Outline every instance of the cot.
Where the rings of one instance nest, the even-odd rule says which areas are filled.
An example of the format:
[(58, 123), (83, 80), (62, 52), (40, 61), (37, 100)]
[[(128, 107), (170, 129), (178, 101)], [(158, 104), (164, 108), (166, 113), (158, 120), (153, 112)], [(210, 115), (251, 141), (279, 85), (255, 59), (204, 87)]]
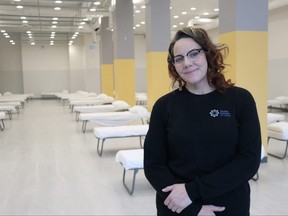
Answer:
[(5, 112), (0, 112), (0, 129), (2, 132), (5, 128), (4, 120), (5, 118)]
[(271, 113), (267, 113), (267, 121), (268, 125), (276, 122), (283, 121), (285, 120), (285, 116), (281, 114)]
[(76, 119), (78, 122), (80, 113), (90, 113), (107, 112), (123, 111), (127, 111), (130, 106), (129, 104), (125, 102), (120, 100), (115, 100), (117, 101), (113, 101), (111, 104), (101, 105), (77, 106), (74, 107), (74, 111), (76, 112)]
[(128, 111), (118, 112), (113, 112), (93, 113), (81, 113), (79, 116), (79, 120), (83, 121), (82, 122), (82, 132), (85, 133), (88, 121), (91, 122), (95, 123), (101, 126), (117, 126), (126, 125), (134, 121), (139, 120), (143, 123), (150, 117), (150, 114), (147, 109), (141, 106), (136, 105), (128, 109)]
[[(121, 164), (123, 168), (123, 173), (122, 182), (125, 188), (130, 195), (132, 195), (134, 191), (135, 185), (136, 175), (138, 172), (140, 170), (144, 168), (144, 163), (143, 165), (144, 159), (144, 153), (143, 149), (132, 149), (130, 150), (122, 150), (118, 151), (115, 158), (117, 162)], [(131, 170), (133, 171), (132, 184), (130, 187), (127, 185), (126, 180), (126, 171), (129, 171), (127, 170)]]
[(143, 148), (142, 139), (142, 138), (146, 136), (149, 126), (146, 124), (142, 125), (127, 125), (123, 126), (103, 127), (95, 127), (94, 130), (94, 134), (98, 141), (97, 144), (97, 151), (99, 156), (102, 156), (103, 150), (103, 148), (105, 140), (113, 138), (122, 138), (135, 137), (139, 137), (140, 141), (140, 147)]
[(69, 102), (72, 112), (73, 112), (74, 108), (74, 106), (81, 106), (92, 105), (96, 105), (111, 104), (115, 99), (113, 97), (109, 96), (104, 96), (106, 97), (101, 97), (85, 98), (73, 100), (70, 100), (70, 104)]
[(15, 112), (16, 110), (14, 106), (9, 106), (1, 105), (0, 103), (0, 111), (7, 113), (9, 117), (9, 119), (12, 119), (12, 112)]

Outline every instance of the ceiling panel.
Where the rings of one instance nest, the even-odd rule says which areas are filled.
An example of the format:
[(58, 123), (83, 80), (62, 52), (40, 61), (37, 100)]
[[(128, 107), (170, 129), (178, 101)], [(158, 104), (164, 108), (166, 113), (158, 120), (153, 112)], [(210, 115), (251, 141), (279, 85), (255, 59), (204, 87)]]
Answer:
[[(53, 0), (0, 0), (0, 30), (2, 30), (1, 37), (5, 37), (10, 36), (6, 39), (12, 40), (11, 36), (20, 33), (22, 42), (27, 43), (36, 42), (34, 43), (46, 44), (53, 40), (55, 44), (66, 44), (73, 39), (72, 36), (77, 37), (76, 31), (80, 34), (93, 32), (99, 25), (99, 17), (104, 16), (112, 17), (111, 12), (111, 0), (62, 0), (60, 4)], [(206, 29), (218, 27), (218, 10), (218, 0), (171, 0), (171, 31), (176, 31), (178, 28), (192, 24)], [(145, 34), (145, 0), (138, 0), (134, 5), (134, 34)], [(288, 4), (288, 0), (269, 0), (269, 7), (272, 9)], [(62, 10), (55, 10), (55, 7), (60, 7)], [(54, 38), (51, 38), (51, 32), (54, 32)], [(30, 39), (27, 31), (31, 31)], [(22, 9), (18, 9), (17, 6), (22, 6)], [(98, 1), (100, 4), (93, 4)], [(57, 17), (57, 21), (52, 19)], [(15, 43), (20, 41), (14, 41)], [(112, 23), (111, 28), (113, 27)]]

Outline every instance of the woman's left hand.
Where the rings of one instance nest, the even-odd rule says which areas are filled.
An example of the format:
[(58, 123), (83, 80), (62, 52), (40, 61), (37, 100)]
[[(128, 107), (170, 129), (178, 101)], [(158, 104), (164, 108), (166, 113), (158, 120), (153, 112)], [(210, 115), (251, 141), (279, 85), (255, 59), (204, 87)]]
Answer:
[(187, 193), (185, 186), (185, 184), (173, 184), (162, 189), (163, 192), (171, 192), (165, 200), (164, 203), (171, 211), (179, 213), (189, 205), (192, 203), (192, 202)]

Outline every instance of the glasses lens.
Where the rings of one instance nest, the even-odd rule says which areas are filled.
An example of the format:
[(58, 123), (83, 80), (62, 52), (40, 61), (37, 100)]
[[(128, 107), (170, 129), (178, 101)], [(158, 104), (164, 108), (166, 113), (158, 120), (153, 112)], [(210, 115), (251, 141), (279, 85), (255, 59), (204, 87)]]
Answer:
[(187, 56), (189, 60), (197, 60), (199, 56), (201, 50), (194, 50), (190, 51), (187, 55)]
[(174, 60), (174, 64), (179, 65), (183, 64), (184, 62), (184, 57), (182, 56), (177, 56), (179, 57), (175, 57)]

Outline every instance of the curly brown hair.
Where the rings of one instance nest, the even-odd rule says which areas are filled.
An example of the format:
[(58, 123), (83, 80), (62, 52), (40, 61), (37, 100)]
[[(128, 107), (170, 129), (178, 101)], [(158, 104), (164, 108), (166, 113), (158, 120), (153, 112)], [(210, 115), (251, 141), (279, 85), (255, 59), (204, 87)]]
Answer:
[(205, 53), (208, 65), (207, 78), (209, 85), (215, 87), (216, 91), (222, 92), (234, 85), (230, 79), (226, 80), (223, 74), (226, 64), (224, 63), (224, 59), (229, 51), (228, 47), (224, 44), (214, 44), (205, 30), (201, 28), (185, 27), (177, 31), (174, 37), (169, 46), (168, 52), (168, 59), (167, 57), (169, 75), (172, 81), (172, 87), (176, 83), (180, 87), (184, 86), (186, 82), (180, 77), (175, 68), (174, 64), (174, 46), (177, 41), (182, 38), (190, 38), (192, 39), (201, 46)]

